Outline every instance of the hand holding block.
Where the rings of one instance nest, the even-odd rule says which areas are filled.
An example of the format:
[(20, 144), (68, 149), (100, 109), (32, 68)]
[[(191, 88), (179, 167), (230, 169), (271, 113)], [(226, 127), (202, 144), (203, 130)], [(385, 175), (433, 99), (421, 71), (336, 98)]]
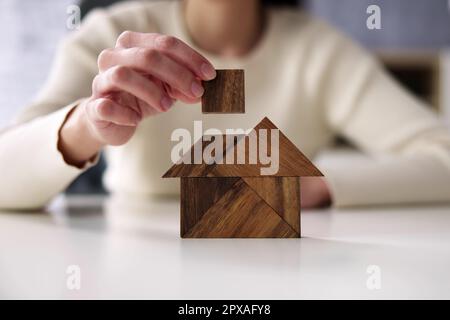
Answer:
[(244, 78), (244, 70), (216, 70), (217, 74), (216, 78), (210, 81), (203, 82), (205, 91), (202, 97), (202, 113), (245, 113), (245, 101)]

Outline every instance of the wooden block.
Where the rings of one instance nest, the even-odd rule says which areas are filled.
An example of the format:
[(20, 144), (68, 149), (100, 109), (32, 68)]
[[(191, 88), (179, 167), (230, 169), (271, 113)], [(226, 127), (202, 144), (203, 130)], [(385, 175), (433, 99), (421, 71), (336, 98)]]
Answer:
[[(237, 139), (231, 148), (223, 148), (224, 152), (223, 157), (230, 153), (234, 153), (239, 149), (244, 148), (246, 163), (242, 164), (207, 164), (203, 163), (199, 164), (175, 164), (162, 176), (166, 178), (173, 177), (195, 177), (193, 176), (202, 177), (212, 176), (219, 177), (256, 177), (261, 176), (261, 168), (267, 166), (258, 162), (254, 164), (249, 163), (249, 148), (250, 144), (248, 136), (242, 136)], [(279, 171), (271, 176), (297, 177), (306, 176), (324, 176), (299, 149), (279, 130)], [(268, 118), (264, 118), (255, 128), (256, 136), (259, 137), (259, 129), (273, 130), (277, 128)], [(191, 159), (193, 159), (194, 146), (190, 151)], [(210, 142), (198, 142), (203, 144), (205, 148)], [(268, 149), (270, 150), (271, 146), (271, 142), (268, 138)], [(222, 140), (226, 142), (225, 135)]]
[(188, 178), (181, 178), (180, 207), (181, 218), (180, 234), (182, 238), (203, 216), (204, 213), (228, 191), (240, 178), (204, 178), (200, 177)]
[(244, 77), (244, 70), (237, 69), (235, 70), (216, 70), (217, 74), (216, 78), (210, 81), (203, 82), (205, 91), (202, 97), (202, 113), (245, 113), (245, 100)]
[[(183, 238), (299, 238), (300, 234), (298, 233), (285, 221), (241, 179), (235, 182), (224, 195), (208, 209), (196, 223), (187, 232), (182, 235)], [(191, 190), (188, 192), (200, 192), (200, 190)], [(194, 212), (187, 212), (188, 215)], [(199, 179), (197, 178), (187, 178), (190, 179)]]
[[(301, 237), (300, 214), (300, 176), (322, 176), (322, 174), (282, 132), (278, 131), (279, 153), (279, 171), (264, 176), (260, 169), (267, 164), (247, 160), (254, 159), (257, 152), (256, 143), (257, 139), (252, 139), (253, 143), (250, 149), (249, 135), (240, 135), (230, 143), (226, 144), (225, 136), (208, 137), (205, 141), (200, 140), (183, 156), (183, 160), (192, 159), (195, 151), (202, 147), (208, 147), (212, 140), (220, 137), (224, 147), (216, 150), (206, 159), (198, 159), (198, 164), (190, 164), (190, 161), (179, 162), (171, 167), (163, 177), (181, 177), (181, 237), (186, 238), (297, 238)], [(265, 118), (254, 128), (253, 138), (260, 136), (259, 129), (270, 130), (278, 129), (269, 119)], [(240, 150), (245, 157), (246, 161), (240, 158), (241, 163), (228, 164), (223, 161), (228, 155), (233, 154), (236, 160), (236, 150)], [(272, 146), (270, 139), (266, 142), (270, 151)]]
[(293, 228), (296, 232), (300, 234), (300, 212), (301, 208), (300, 203), (300, 178), (296, 177), (246, 177), (242, 180), (250, 187), (265, 201), (272, 207), (277, 214)]

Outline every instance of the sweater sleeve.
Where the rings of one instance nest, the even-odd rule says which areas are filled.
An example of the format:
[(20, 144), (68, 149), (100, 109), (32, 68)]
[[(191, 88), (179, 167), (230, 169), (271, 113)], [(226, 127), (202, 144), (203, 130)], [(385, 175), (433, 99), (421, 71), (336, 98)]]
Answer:
[(1, 169), (0, 190), (0, 208), (7, 209), (33, 209), (42, 207), (55, 195), (66, 187), (72, 180), (89, 167), (96, 163), (97, 157), (93, 160), (86, 163), (84, 167), (80, 168), (67, 165), (57, 147), (58, 142), (59, 130), (67, 115), (77, 102), (47, 116), (39, 117), (5, 132), (0, 137), (0, 159)]
[(15, 209), (33, 209), (42, 207), (54, 196), (66, 188), (70, 182), (85, 170), (95, 164), (96, 159), (79, 168), (67, 165), (57, 147), (60, 129), (70, 111), (75, 107), (81, 99), (91, 94), (91, 83), (98, 71), (97, 62), (97, 56), (103, 49), (114, 46), (118, 35), (124, 30), (134, 29), (138, 30), (148, 28), (138, 21), (145, 20), (135, 18), (145, 14), (141, 8), (136, 5), (118, 7), (106, 10), (96, 10), (87, 16), (79, 30), (68, 35), (59, 48), (48, 80), (32, 104), (20, 112), (10, 128), (0, 133), (0, 208)]
[(424, 103), (411, 95), (385, 72), (381, 66), (363, 50), (342, 37), (333, 48), (333, 57), (323, 81), (323, 99), (326, 121), (334, 132), (343, 136), (365, 153), (366, 157), (361, 158), (357, 161), (340, 161), (324, 163), (321, 166), (329, 182), (336, 206), (374, 205), (417, 203), (433, 203), (450, 201), (450, 132), (438, 118)]

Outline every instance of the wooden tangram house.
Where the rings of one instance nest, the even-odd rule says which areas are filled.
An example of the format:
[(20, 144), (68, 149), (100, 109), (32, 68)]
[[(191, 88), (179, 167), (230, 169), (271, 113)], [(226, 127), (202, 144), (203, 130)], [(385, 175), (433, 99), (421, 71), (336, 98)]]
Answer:
[[(262, 163), (250, 164), (223, 164), (209, 161), (196, 164), (176, 163), (164, 174), (163, 178), (170, 178), (177, 177), (181, 178), (181, 237), (186, 238), (297, 238), (301, 237), (300, 220), (300, 176), (322, 176), (322, 174), (297, 148), (283, 133), (279, 131), (279, 168), (277, 173), (269, 176), (261, 174)], [(215, 160), (239, 149), (239, 143), (245, 143), (247, 158), (249, 151), (249, 135), (243, 135), (234, 141), (231, 148), (223, 148), (223, 154), (214, 156)], [(254, 128), (259, 138), (259, 129), (278, 129), (269, 119), (265, 118)], [(211, 142), (201, 139), (196, 143), (202, 143), (204, 149)], [(191, 157), (194, 152), (194, 145), (189, 152)], [(224, 145), (226, 140), (223, 135)]]

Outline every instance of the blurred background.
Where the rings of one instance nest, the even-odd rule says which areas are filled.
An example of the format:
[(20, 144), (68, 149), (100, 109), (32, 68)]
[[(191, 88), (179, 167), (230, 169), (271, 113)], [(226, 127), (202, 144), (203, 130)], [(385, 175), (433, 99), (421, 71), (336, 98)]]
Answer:
[[(302, 6), (311, 13), (326, 20), (372, 51), (384, 64), (388, 71), (416, 95), (427, 102), (450, 125), (450, 0), (302, 0)], [(0, 30), (2, 30), (2, 49), (0, 55), (0, 128), (5, 127), (11, 120), (14, 114), (29, 103), (42, 85), (48, 75), (58, 42), (68, 31), (66, 21), (68, 17), (67, 9), (70, 4), (80, 4), (83, 16), (95, 6), (103, 6), (119, 1), (115, 0), (87, 0), (82, 2), (74, 0), (0, 0)], [(74, 193), (92, 193), (105, 192), (101, 186), (101, 176), (104, 166), (103, 160), (98, 166), (90, 170), (73, 183), (67, 192)], [(381, 30), (369, 30), (366, 26), (367, 6), (375, 4), (381, 7)]]

